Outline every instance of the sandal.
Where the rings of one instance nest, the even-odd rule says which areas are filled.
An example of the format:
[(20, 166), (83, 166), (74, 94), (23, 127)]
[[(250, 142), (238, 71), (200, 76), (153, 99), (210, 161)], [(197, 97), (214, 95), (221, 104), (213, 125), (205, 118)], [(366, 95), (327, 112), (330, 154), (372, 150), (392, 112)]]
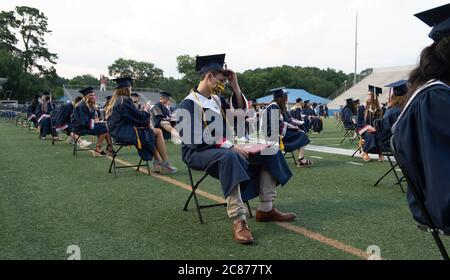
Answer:
[(99, 152), (98, 148), (102, 149), (101, 148), (101, 146), (96, 146), (96, 149), (95, 147), (94, 152), (98, 154), (103, 156), (107, 154), (105, 152), (101, 150)]
[[(313, 164), (313, 162), (304, 158), (300, 159), (297, 162), (297, 166), (312, 166)], [(303, 162), (304, 161), (306, 162)]]

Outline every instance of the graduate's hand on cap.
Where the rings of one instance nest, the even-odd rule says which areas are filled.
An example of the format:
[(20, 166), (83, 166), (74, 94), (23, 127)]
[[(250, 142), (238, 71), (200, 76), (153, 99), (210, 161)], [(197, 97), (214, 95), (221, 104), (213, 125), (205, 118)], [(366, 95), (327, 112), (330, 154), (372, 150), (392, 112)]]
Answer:
[(230, 85), (233, 89), (235, 93), (239, 93), (240, 92), (240, 88), (238, 82), (237, 75), (233, 70), (227, 69), (228, 75), (227, 74), (228, 81)]
[(246, 159), (250, 158), (249, 157), (249, 155), (248, 151), (245, 150), (237, 146), (233, 146), (232, 150), (236, 152), (242, 156)]

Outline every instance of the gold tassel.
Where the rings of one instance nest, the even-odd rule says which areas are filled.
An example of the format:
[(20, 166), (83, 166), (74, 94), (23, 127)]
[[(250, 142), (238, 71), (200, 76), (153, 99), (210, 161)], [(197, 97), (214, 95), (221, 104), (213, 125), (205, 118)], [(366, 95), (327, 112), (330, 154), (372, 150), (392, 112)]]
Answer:
[(138, 131), (136, 127), (134, 127), (137, 139), (138, 149), (141, 150), (142, 150), (142, 146), (139, 136)]
[(280, 143), (279, 147), (280, 145), (280, 150), (283, 151), (284, 151), (285, 148), (283, 140), (283, 137), (280, 136)]

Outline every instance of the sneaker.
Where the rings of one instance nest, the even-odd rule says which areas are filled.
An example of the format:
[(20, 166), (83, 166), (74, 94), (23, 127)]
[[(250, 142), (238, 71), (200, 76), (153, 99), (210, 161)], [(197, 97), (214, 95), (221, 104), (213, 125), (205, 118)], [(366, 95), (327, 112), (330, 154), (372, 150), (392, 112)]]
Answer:
[(168, 162), (164, 162), (166, 163), (162, 163), (161, 168), (161, 174), (175, 174), (177, 172), (177, 168), (173, 166)]
[(81, 140), (83, 141), (79, 142), (79, 146), (82, 148), (85, 148), (91, 145), (93, 143), (85, 140)]
[(162, 163), (160, 161), (156, 160), (154, 160), (153, 163), (153, 172), (156, 173), (160, 173), (161, 171)]

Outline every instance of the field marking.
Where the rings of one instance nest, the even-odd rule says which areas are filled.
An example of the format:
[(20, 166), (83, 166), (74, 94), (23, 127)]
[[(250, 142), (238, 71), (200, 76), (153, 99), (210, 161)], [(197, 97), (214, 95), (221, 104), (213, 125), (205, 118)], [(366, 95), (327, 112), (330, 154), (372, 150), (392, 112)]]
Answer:
[[(304, 236), (308, 238), (329, 246), (344, 252), (358, 257), (367, 260), (371, 255), (364, 251), (356, 248), (352, 246), (331, 238), (326, 237), (319, 233), (311, 231), (305, 228), (301, 227), (288, 223), (274, 222), (273, 224), (290, 231)], [(150, 172), (151, 176), (191, 192), (191, 186), (185, 183), (181, 182), (169, 177)], [(217, 196), (201, 190), (197, 190), (196, 193), (215, 202), (219, 203), (223, 203), (225, 202), (224, 198)], [(128, 166), (132, 166), (133, 164), (123, 160), (116, 158), (116, 162)], [(139, 171), (145, 174), (149, 174), (146, 169), (140, 169)], [(112, 157), (107, 156), (108, 159), (112, 160)], [(95, 152), (89, 151), (93, 154)]]
[(309, 156), (312, 158), (319, 159), (323, 159), (323, 157), (315, 156)]
[(347, 162), (347, 164), (355, 165), (359, 166), (363, 166), (365, 165), (361, 163), (351, 162)]

